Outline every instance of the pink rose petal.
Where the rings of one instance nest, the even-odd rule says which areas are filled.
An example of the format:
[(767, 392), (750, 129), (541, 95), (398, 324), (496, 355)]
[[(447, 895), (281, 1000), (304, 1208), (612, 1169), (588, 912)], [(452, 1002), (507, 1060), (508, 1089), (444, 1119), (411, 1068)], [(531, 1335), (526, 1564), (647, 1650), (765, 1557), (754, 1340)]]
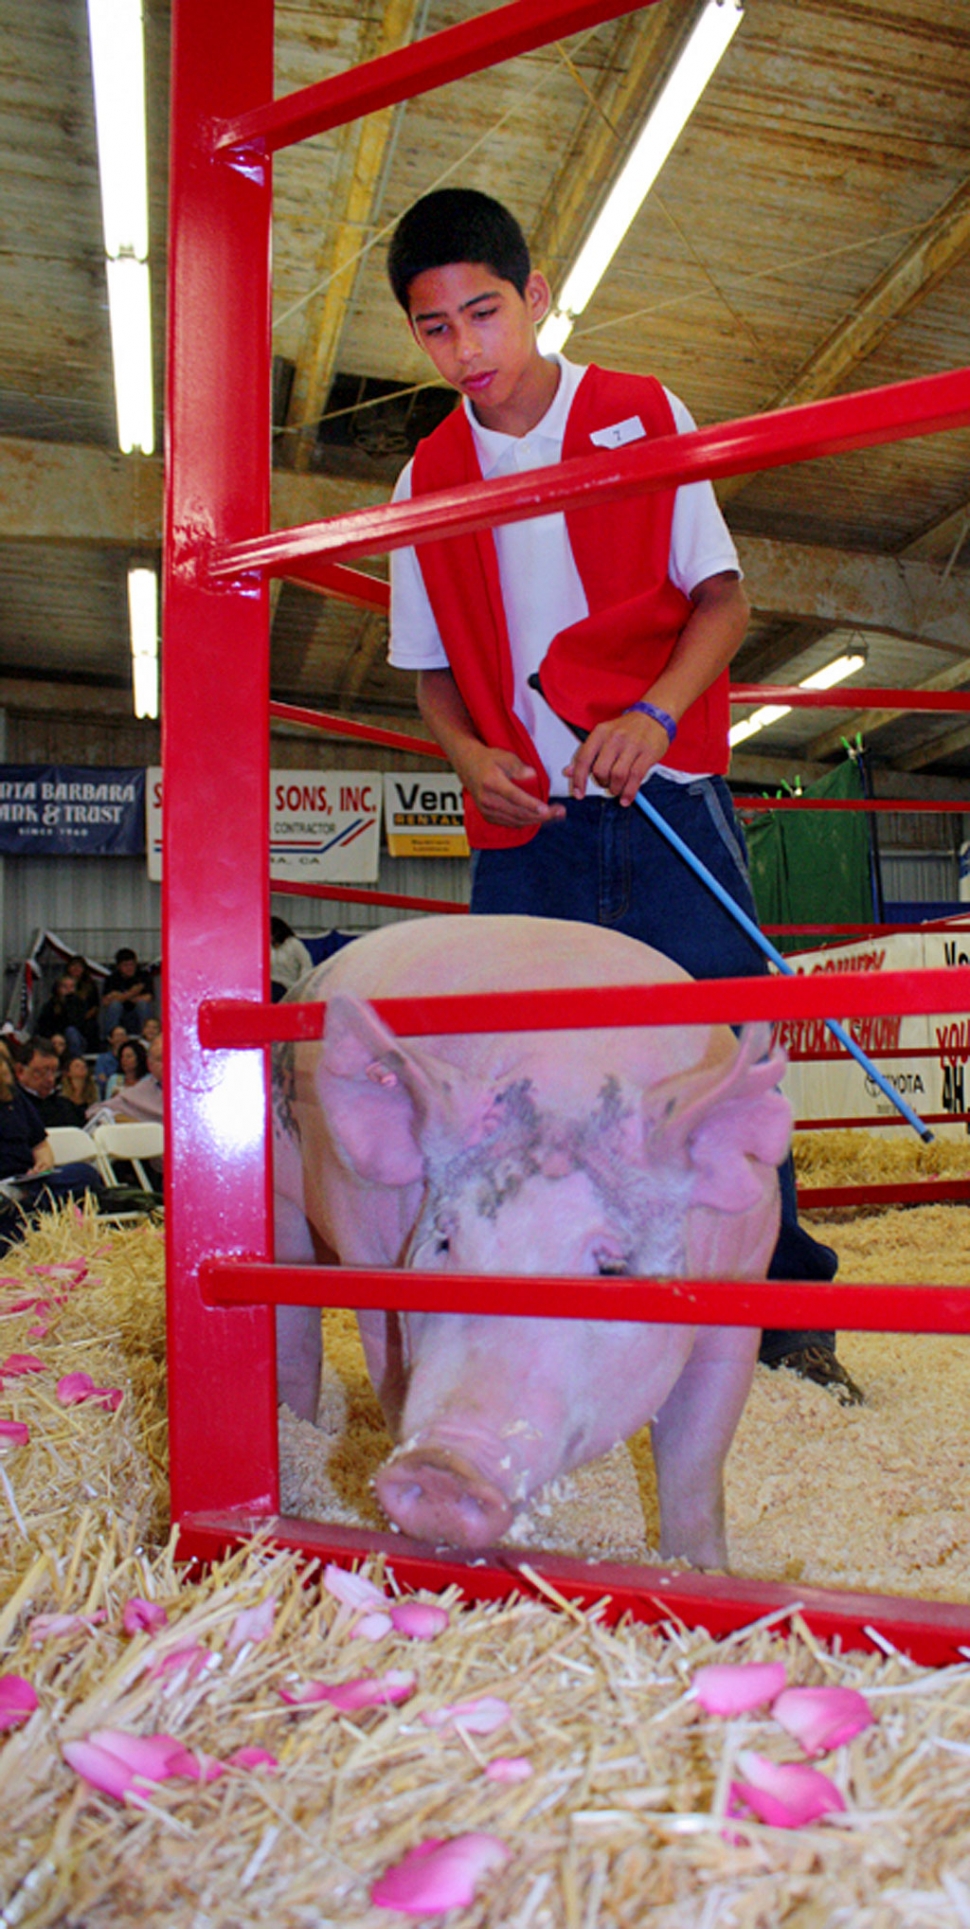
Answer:
[(772, 1713), (783, 1728), (799, 1742), (809, 1756), (816, 1756), (843, 1744), (874, 1722), (875, 1717), (863, 1695), (851, 1688), (835, 1686), (789, 1688), (773, 1704)]
[(5, 1419), (0, 1419), (0, 1453), (6, 1448), (23, 1446), (29, 1443), (30, 1433), (28, 1426), (24, 1422)]
[(324, 1584), (328, 1591), (343, 1604), (351, 1608), (360, 1609), (381, 1608), (386, 1610), (388, 1605), (386, 1597), (380, 1589), (362, 1574), (341, 1568), (334, 1563), (329, 1563), (324, 1570)]
[(227, 1764), (249, 1770), (265, 1767), (275, 1771), (279, 1765), (277, 1758), (268, 1751), (258, 1746), (242, 1746), (227, 1758)]
[(45, 1371), (45, 1363), (36, 1356), (31, 1354), (15, 1354), (8, 1355), (6, 1359), (0, 1363), (0, 1375), (15, 1377)]
[(799, 1763), (777, 1764), (752, 1751), (740, 1750), (737, 1758), (739, 1767), (747, 1779), (744, 1783), (731, 1783), (729, 1813), (738, 1816), (742, 1803), (762, 1822), (781, 1828), (797, 1828), (818, 1820), (827, 1812), (845, 1810), (844, 1800), (830, 1778), (818, 1770)]
[(390, 1608), (390, 1619), (395, 1629), (410, 1638), (420, 1640), (432, 1640), (447, 1629), (450, 1623), (449, 1612), (438, 1606), (409, 1600), (396, 1603)]
[(33, 1310), (47, 1310), (51, 1303), (48, 1297), (30, 1296), (20, 1298), (4, 1309), (3, 1317), (7, 1317)]
[(27, 1337), (35, 1339), (40, 1339), (45, 1338), (49, 1330), (49, 1321), (42, 1320), (29, 1327)]
[(80, 1633), (90, 1635), (96, 1626), (104, 1622), (107, 1618), (105, 1610), (99, 1610), (87, 1616), (75, 1613), (66, 1613), (34, 1616), (28, 1624), (28, 1633), (32, 1645), (40, 1646), (48, 1639), (55, 1639)]
[(17, 1674), (0, 1675), (0, 1729), (10, 1728), (27, 1719), (39, 1704), (35, 1690), (29, 1681)]
[(211, 1650), (199, 1644), (189, 1644), (172, 1650), (146, 1665), (145, 1673), (148, 1678), (163, 1678), (186, 1668), (189, 1680), (194, 1680), (209, 1667), (214, 1658)]
[(467, 1906), (473, 1901), (477, 1884), (483, 1876), (502, 1867), (509, 1860), (509, 1850), (497, 1836), (481, 1833), (470, 1833), (447, 1839), (431, 1838), (406, 1854), (401, 1861), (387, 1870), (371, 1889), (371, 1900), (376, 1906), (414, 1915), (443, 1912), (455, 1907)]
[(62, 1377), (56, 1385), (55, 1394), (61, 1404), (68, 1407), (87, 1402), (93, 1402), (114, 1411), (121, 1405), (123, 1395), (121, 1389), (101, 1389), (96, 1387), (90, 1375), (85, 1372), (75, 1372)]
[(86, 1277), (88, 1270), (87, 1260), (78, 1259), (73, 1261), (31, 1265), (29, 1270), (36, 1276), (50, 1277), (67, 1281), (72, 1285), (79, 1283)]
[(78, 1371), (63, 1376), (57, 1383), (55, 1390), (56, 1397), (62, 1405), (72, 1405), (88, 1399), (95, 1390), (94, 1382), (89, 1373)]
[(132, 1735), (120, 1730), (104, 1729), (92, 1733), (80, 1740), (63, 1744), (62, 1753), (69, 1766), (101, 1792), (122, 1800), (137, 1782), (161, 1782), (178, 1773), (183, 1773), (187, 1751), (172, 1737), (162, 1734), (151, 1736)]
[(168, 1623), (168, 1616), (166, 1610), (158, 1604), (139, 1597), (132, 1597), (125, 1606), (122, 1624), (125, 1632), (132, 1635), (139, 1632), (156, 1633)]
[(787, 1676), (784, 1663), (717, 1664), (701, 1667), (692, 1678), (692, 1690), (701, 1707), (709, 1714), (726, 1717), (739, 1715), (774, 1700), (785, 1688)]
[(484, 1771), (486, 1778), (497, 1783), (518, 1783), (530, 1778), (534, 1771), (531, 1763), (526, 1757), (496, 1757), (488, 1762)]
[(252, 1608), (241, 1610), (235, 1618), (226, 1643), (227, 1652), (232, 1653), (248, 1642), (257, 1642), (268, 1638), (272, 1634), (276, 1607), (275, 1598), (271, 1597)]
[(511, 1717), (511, 1709), (505, 1701), (497, 1697), (485, 1696), (421, 1713), (420, 1719), (426, 1726), (436, 1729), (443, 1728), (453, 1723), (458, 1723), (470, 1733), (486, 1734), (494, 1731)]
[(391, 1615), (380, 1610), (366, 1614), (354, 1624), (350, 1632), (350, 1639), (361, 1639), (373, 1642), (379, 1641), (392, 1631)]
[(415, 1674), (397, 1670), (389, 1670), (382, 1677), (363, 1676), (344, 1683), (332, 1684), (317, 1682), (308, 1683), (297, 1696), (281, 1690), (281, 1697), (288, 1705), (297, 1706), (326, 1702), (343, 1711), (355, 1711), (359, 1709), (404, 1701), (414, 1692), (416, 1681)]

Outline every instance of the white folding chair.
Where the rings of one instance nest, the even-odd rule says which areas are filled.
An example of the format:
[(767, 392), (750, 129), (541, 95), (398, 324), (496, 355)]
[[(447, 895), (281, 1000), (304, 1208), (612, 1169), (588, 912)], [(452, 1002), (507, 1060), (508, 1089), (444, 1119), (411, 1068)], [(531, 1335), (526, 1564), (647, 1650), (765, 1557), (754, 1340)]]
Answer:
[(98, 1148), (92, 1136), (79, 1126), (52, 1126), (47, 1129), (46, 1137), (57, 1165), (86, 1161), (95, 1164), (101, 1171), (101, 1161)]
[(119, 1184), (112, 1163), (115, 1159), (127, 1161), (134, 1169), (139, 1185), (146, 1191), (153, 1191), (152, 1177), (145, 1169), (143, 1161), (162, 1158), (164, 1149), (164, 1131), (161, 1123), (132, 1122), (95, 1123), (92, 1134), (100, 1164), (109, 1184)]

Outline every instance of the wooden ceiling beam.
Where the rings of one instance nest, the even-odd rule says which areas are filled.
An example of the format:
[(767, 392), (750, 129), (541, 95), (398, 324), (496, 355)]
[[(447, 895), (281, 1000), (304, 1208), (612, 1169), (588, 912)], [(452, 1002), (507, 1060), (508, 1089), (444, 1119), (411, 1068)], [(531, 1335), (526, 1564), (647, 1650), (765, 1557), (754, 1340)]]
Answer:
[[(966, 572), (950, 571), (930, 562), (782, 542), (742, 535), (736, 539), (750, 597), (758, 611), (797, 624), (805, 621), (876, 628), (970, 656), (970, 609)], [(0, 437), (0, 541), (74, 542), (115, 547), (158, 546), (161, 534), (162, 468), (160, 459), (119, 456), (100, 448), (60, 445)], [(276, 470), (272, 478), (273, 527), (285, 527), (325, 518), (387, 499), (387, 487), (321, 475), (303, 476)]]
[[(0, 436), (0, 540), (92, 543), (107, 546), (156, 547), (162, 542), (163, 463), (160, 457), (124, 456), (88, 445), (64, 445)], [(272, 522), (275, 529), (387, 501), (387, 487), (325, 476), (301, 477), (275, 470), (272, 477)]]
[(947, 572), (930, 563), (740, 535), (736, 539), (747, 591), (754, 608), (762, 613), (788, 617), (793, 622), (809, 617), (823, 620), (832, 626), (877, 629), (970, 657), (970, 600), (966, 594), (966, 573)]
[[(786, 386), (764, 405), (769, 409), (794, 406), (834, 394), (847, 377), (864, 362), (908, 311), (925, 299), (970, 249), (970, 177), (959, 186), (888, 267), (880, 274)], [(753, 478), (737, 476), (718, 486), (719, 500), (724, 503), (738, 495)]]
[[(303, 338), (298, 357), (287, 414), (287, 433), (282, 438), (284, 458), (296, 472), (307, 472), (313, 453), (316, 426), (323, 412), (337, 364), (338, 353), (360, 262), (360, 248), (372, 229), (374, 207), (396, 109), (391, 107), (348, 125), (342, 132), (338, 173), (329, 204), (324, 242), (314, 264), (314, 283), (322, 285), (305, 307)], [(361, 61), (383, 56), (408, 43), (412, 36), (420, 0), (387, 0), (374, 16), (365, 19), (357, 58)]]

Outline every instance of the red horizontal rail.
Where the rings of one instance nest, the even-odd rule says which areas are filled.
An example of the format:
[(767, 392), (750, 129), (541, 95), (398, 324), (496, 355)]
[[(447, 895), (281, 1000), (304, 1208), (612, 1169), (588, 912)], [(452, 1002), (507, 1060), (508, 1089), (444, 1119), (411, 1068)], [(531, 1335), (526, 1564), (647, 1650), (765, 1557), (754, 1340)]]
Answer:
[(468, 903), (377, 891), (370, 891), (348, 886), (317, 884), (292, 880), (271, 879), (270, 892), (332, 901), (381, 906), (432, 913), (449, 914), (468, 914)]
[(862, 1205), (896, 1206), (959, 1202), (970, 1202), (970, 1178), (932, 1178), (913, 1182), (876, 1184), (855, 1186), (798, 1187), (798, 1208), (806, 1210), (828, 1209)]
[(692, 481), (764, 470), (970, 424), (970, 367), (732, 421), (713, 427), (632, 444), (617, 452), (603, 451), (514, 477), (435, 492), (410, 501), (363, 508), (335, 518), (230, 543), (215, 543), (206, 552), (206, 566), (211, 580), (232, 579), (247, 571), (298, 577), (313, 572), (321, 558), (333, 561), (407, 547), (419, 542), (593, 504), (598, 505)]
[[(888, 1128), (905, 1127), (907, 1123), (896, 1111), (888, 1115), (874, 1116), (866, 1115), (825, 1118), (799, 1118), (794, 1121), (794, 1130), (799, 1132), (849, 1130), (875, 1131)], [(920, 1112), (921, 1123), (926, 1125), (939, 1124), (960, 1124), (967, 1116), (963, 1113), (947, 1113), (931, 1114)]]
[[(824, 937), (856, 937), (862, 939), (876, 938), (899, 934), (951, 931), (957, 936), (970, 931), (970, 924), (947, 919), (914, 922), (857, 924), (845, 923), (801, 923), (779, 924), (763, 923), (760, 927), (766, 935), (796, 935), (817, 934)], [(790, 953), (791, 960), (801, 953)]]
[[(277, 1515), (263, 1515), (258, 1524), (273, 1547), (298, 1550), (321, 1567), (331, 1560), (347, 1567), (382, 1554), (395, 1581), (404, 1588), (440, 1591), (454, 1584), (472, 1601), (501, 1601), (512, 1595), (542, 1598), (531, 1576), (538, 1575), (562, 1597), (586, 1609), (596, 1606), (608, 1626), (627, 1616), (638, 1622), (669, 1628), (702, 1626), (715, 1639), (742, 1630), (769, 1613), (798, 1615), (818, 1640), (868, 1652), (881, 1652), (878, 1636), (922, 1666), (935, 1668), (962, 1662), (970, 1641), (970, 1605), (864, 1593), (818, 1589), (707, 1572), (585, 1561), (516, 1545), (463, 1555), (455, 1549), (445, 1561), (437, 1550), (399, 1535)], [(179, 1522), (178, 1558), (214, 1562), (253, 1536), (253, 1513), (241, 1510), (184, 1513)]]
[[(736, 794), (733, 800), (736, 808), (744, 812), (786, 810), (861, 811), (871, 813), (904, 812), (946, 814), (970, 814), (970, 798), (961, 801), (949, 800), (847, 798), (843, 799), (802, 796), (792, 796), (776, 799)], [(731, 696), (735, 700), (735, 692), (732, 687)]]
[[(793, 977), (735, 978), (658, 985), (512, 991), (425, 997), (373, 999), (373, 1010), (399, 1035), (415, 1037), (471, 1032), (533, 1031), (659, 1024), (737, 1023), (831, 1016), (834, 1008), (841, 1019), (884, 1012), (961, 1012), (970, 1010), (970, 966), (915, 971), (805, 975)], [(308, 1040), (323, 1036), (325, 1003), (263, 1004), (246, 1000), (204, 1000), (199, 1009), (199, 1036), (204, 1048), (256, 1047), (275, 1040)]]
[(418, 755), (444, 759), (446, 755), (435, 742), (369, 725), (360, 724), (343, 717), (283, 703), (270, 702), (270, 717), (279, 721), (305, 725), (319, 730), (324, 734), (349, 737), (362, 741), (407, 751)]
[(816, 1326), (862, 1331), (963, 1333), (970, 1330), (970, 1287), (911, 1285), (881, 1286), (789, 1281), (596, 1279), (535, 1275), (503, 1276), (344, 1266), (302, 1266), (215, 1257), (200, 1262), (200, 1290), (204, 1302), (214, 1305), (294, 1304), (510, 1316), (794, 1328)]
[[(365, 572), (349, 568), (340, 563), (322, 564), (308, 585), (323, 594), (332, 596), (336, 600), (386, 614), (390, 607), (390, 586), (388, 582)], [(309, 581), (305, 576), (296, 580), (305, 585)]]
[(948, 713), (964, 713), (970, 710), (970, 691), (934, 691), (906, 688), (874, 688), (854, 686), (847, 683), (824, 690), (807, 689), (800, 685), (793, 686), (770, 684), (733, 685), (731, 689), (732, 704), (784, 704), (794, 708), (805, 707), (854, 709), (892, 709)]
[(505, 5), (235, 117), (214, 122), (210, 133), (214, 152), (245, 146), (269, 153), (429, 91), (560, 39), (639, 9), (655, 0), (517, 0)]

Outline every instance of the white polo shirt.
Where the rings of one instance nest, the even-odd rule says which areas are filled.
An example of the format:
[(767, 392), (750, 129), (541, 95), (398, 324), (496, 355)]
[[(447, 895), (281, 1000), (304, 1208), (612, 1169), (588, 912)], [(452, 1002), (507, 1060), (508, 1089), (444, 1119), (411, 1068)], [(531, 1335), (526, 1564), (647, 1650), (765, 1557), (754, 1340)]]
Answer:
[[(576, 750), (576, 738), (526, 681), (539, 667), (555, 634), (588, 616), (588, 603), (569, 542), (565, 515), (555, 513), (493, 529), (514, 673), (514, 711), (530, 735), (543, 762), (554, 795), (565, 794), (562, 772)], [(668, 571), (671, 581), (688, 596), (705, 578), (730, 569), (741, 575), (737, 554), (709, 481), (683, 485), (676, 490)], [(544, 417), (526, 435), (518, 437), (482, 427), (467, 397), (463, 401), (484, 479), (497, 479), (560, 462), (568, 413), (585, 368), (556, 355), (561, 374), (558, 389)], [(394, 667), (418, 671), (450, 667), (414, 548), (391, 552), (391, 624), (388, 660)], [(697, 426), (683, 403), (666, 389), (678, 434), (688, 432)], [(394, 501), (410, 500), (413, 463), (407, 463), (394, 490)], [(681, 773), (665, 765), (657, 771), (673, 780), (695, 781), (698, 773)], [(604, 794), (591, 782), (590, 794)]]

